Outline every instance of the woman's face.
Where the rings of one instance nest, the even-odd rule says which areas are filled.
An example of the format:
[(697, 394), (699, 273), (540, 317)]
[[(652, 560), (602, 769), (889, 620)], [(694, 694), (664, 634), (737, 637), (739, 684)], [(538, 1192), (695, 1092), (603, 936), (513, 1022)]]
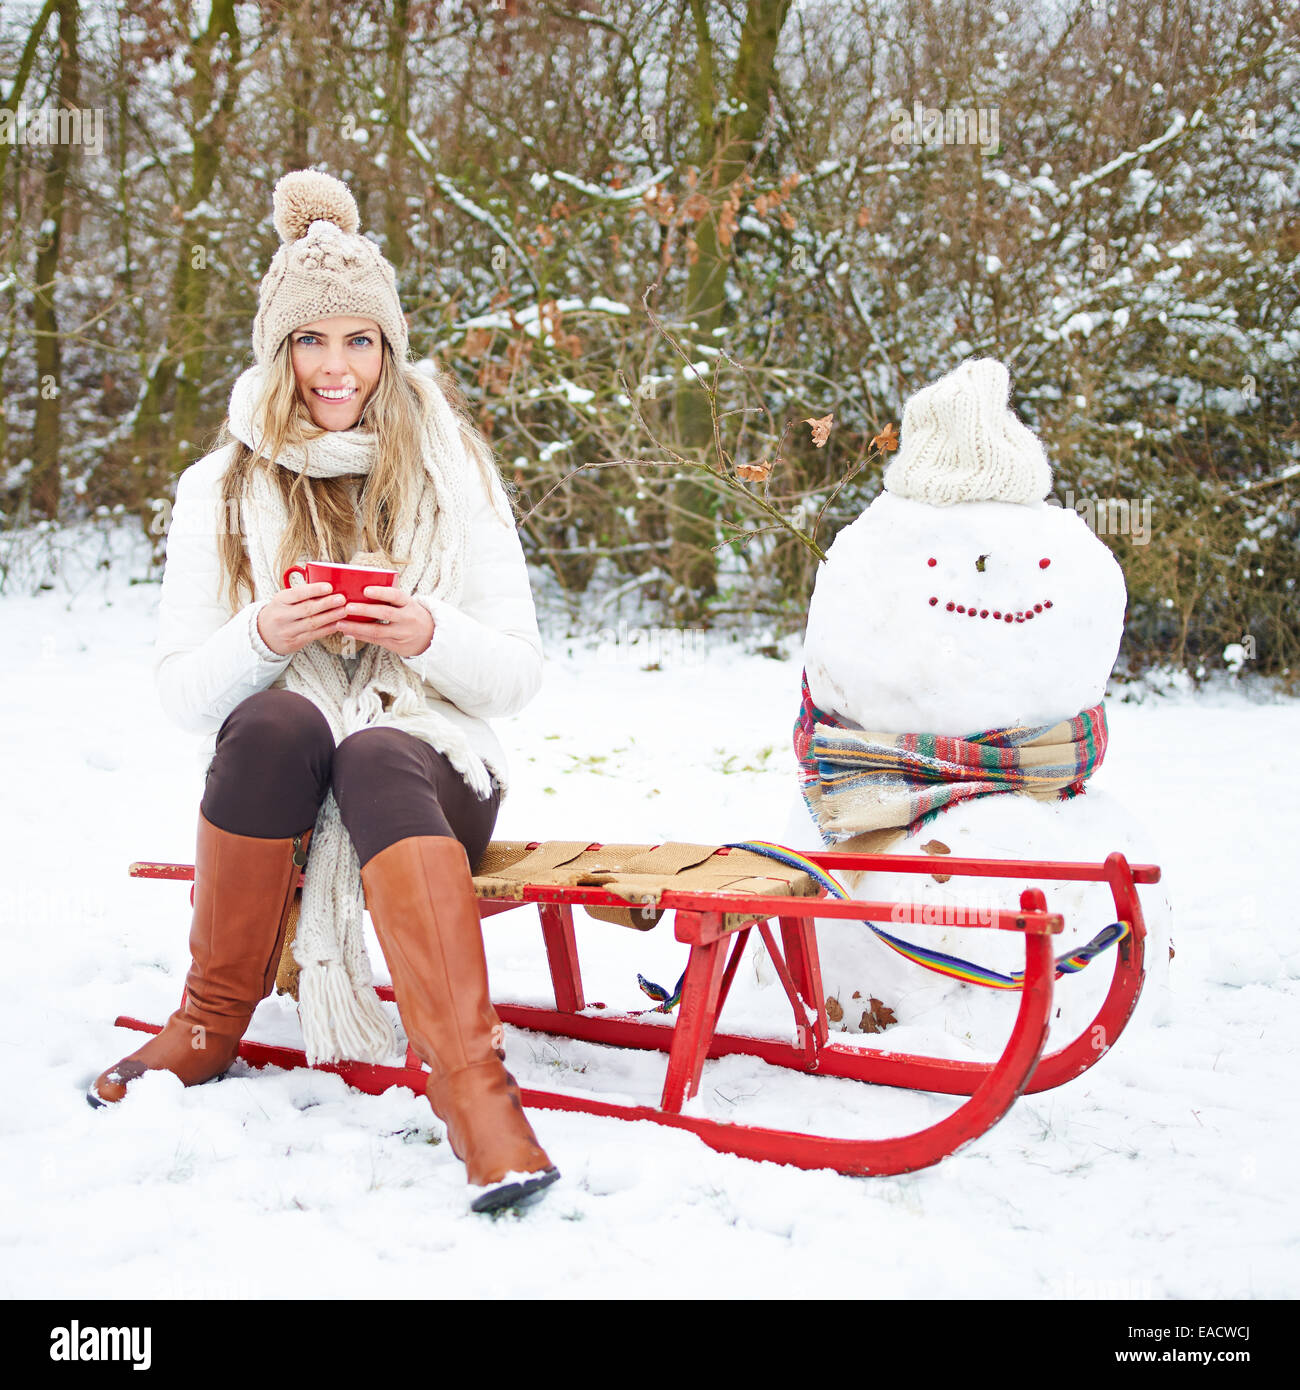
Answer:
[(376, 321), (366, 318), (339, 316), (317, 320), (294, 330), (290, 335), (291, 360), (300, 395), (314, 422), (325, 430), (346, 430), (356, 424), (380, 375), (382, 363), (382, 334)]

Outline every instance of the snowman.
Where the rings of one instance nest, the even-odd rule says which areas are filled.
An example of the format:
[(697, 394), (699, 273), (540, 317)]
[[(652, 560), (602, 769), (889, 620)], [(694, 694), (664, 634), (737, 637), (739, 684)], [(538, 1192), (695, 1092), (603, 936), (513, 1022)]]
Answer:
[[(1008, 409), (1010, 377), (1000, 361), (967, 361), (911, 398), (904, 409), (899, 451), (885, 473), (882, 493), (833, 543), (816, 579), (806, 629), (803, 703), (795, 734), (802, 793), (785, 835), (789, 846), (924, 856), (934, 869), (925, 875), (861, 873), (838, 876), (853, 897), (920, 904), (922, 921), (877, 923), (898, 938), (1010, 974), (1024, 968), (1024, 942), (1013, 933), (958, 926), (1018, 905), (1021, 888), (1037, 885), (1066, 925), (1052, 945), (1058, 958), (1090, 940), (1117, 916), (1106, 885), (944, 876), (945, 856), (1100, 861), (1117, 849), (1134, 862), (1160, 862), (1150, 837), (1094, 779), (1107, 749), (1103, 696), (1123, 632), (1127, 588), (1118, 562), (1077, 513), (1046, 502), (1052, 475), (1041, 441)], [(860, 923), (821, 919), (817, 931), (833, 1041), (983, 1061), (998, 1056), (1009, 1037), (1020, 994), (956, 981), (907, 961)], [(1108, 951), (1080, 973), (1056, 980), (1047, 1051), (1057, 1050), (1089, 1025), (1108, 988), (1114, 957)], [(1140, 890), (1148, 934), (1142, 1013), (1163, 990), (1169, 947), (1168, 900), (1159, 885)], [(755, 977), (770, 990), (773, 973), (758, 963)]]

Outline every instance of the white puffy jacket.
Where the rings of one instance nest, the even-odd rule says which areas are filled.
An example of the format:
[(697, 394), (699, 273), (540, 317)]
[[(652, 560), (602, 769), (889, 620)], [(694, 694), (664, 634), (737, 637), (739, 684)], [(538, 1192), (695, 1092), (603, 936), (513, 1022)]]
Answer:
[[(168, 533), (154, 659), (155, 682), (163, 709), (181, 728), (210, 735), (208, 750), (224, 718), (246, 697), (270, 687), (282, 687), (291, 656), (276, 655), (261, 639), (255, 620), (268, 599), (250, 602), (234, 615), (222, 597), (217, 528), (221, 519), (220, 486), (234, 449), (230, 444), (204, 457), (181, 474)], [(501, 518), (483, 487), (471, 484), (472, 505), (467, 573), (458, 605), (416, 594), (434, 617), (434, 631), (429, 648), (419, 655), (402, 658), (423, 680), (429, 705), (464, 731), (467, 739), (504, 787), (509, 769), (498, 739), (485, 719), (513, 714), (527, 705), (540, 687), (543, 664), (542, 648), (522, 547), (515, 527)], [(509, 512), (501, 490), (501, 513)]]

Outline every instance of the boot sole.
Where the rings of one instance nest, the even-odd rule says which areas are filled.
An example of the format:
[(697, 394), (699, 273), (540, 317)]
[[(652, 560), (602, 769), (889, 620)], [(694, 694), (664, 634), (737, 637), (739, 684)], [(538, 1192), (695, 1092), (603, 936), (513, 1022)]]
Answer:
[(504, 1184), (481, 1195), (472, 1202), (471, 1210), (477, 1213), (491, 1212), (506, 1208), (529, 1205), (538, 1200), (545, 1189), (561, 1177), (559, 1169), (551, 1168), (524, 1181)]

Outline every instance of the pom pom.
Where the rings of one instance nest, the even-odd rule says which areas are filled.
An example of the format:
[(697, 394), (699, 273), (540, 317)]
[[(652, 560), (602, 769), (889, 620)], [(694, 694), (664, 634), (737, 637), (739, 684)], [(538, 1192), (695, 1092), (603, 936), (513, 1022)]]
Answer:
[(346, 234), (356, 234), (359, 227), (359, 212), (353, 195), (343, 182), (325, 173), (312, 170), (302, 170), (287, 173), (276, 183), (273, 195), (274, 224), (283, 242), (297, 241), (305, 236), (313, 220), (322, 219), (332, 222)]

